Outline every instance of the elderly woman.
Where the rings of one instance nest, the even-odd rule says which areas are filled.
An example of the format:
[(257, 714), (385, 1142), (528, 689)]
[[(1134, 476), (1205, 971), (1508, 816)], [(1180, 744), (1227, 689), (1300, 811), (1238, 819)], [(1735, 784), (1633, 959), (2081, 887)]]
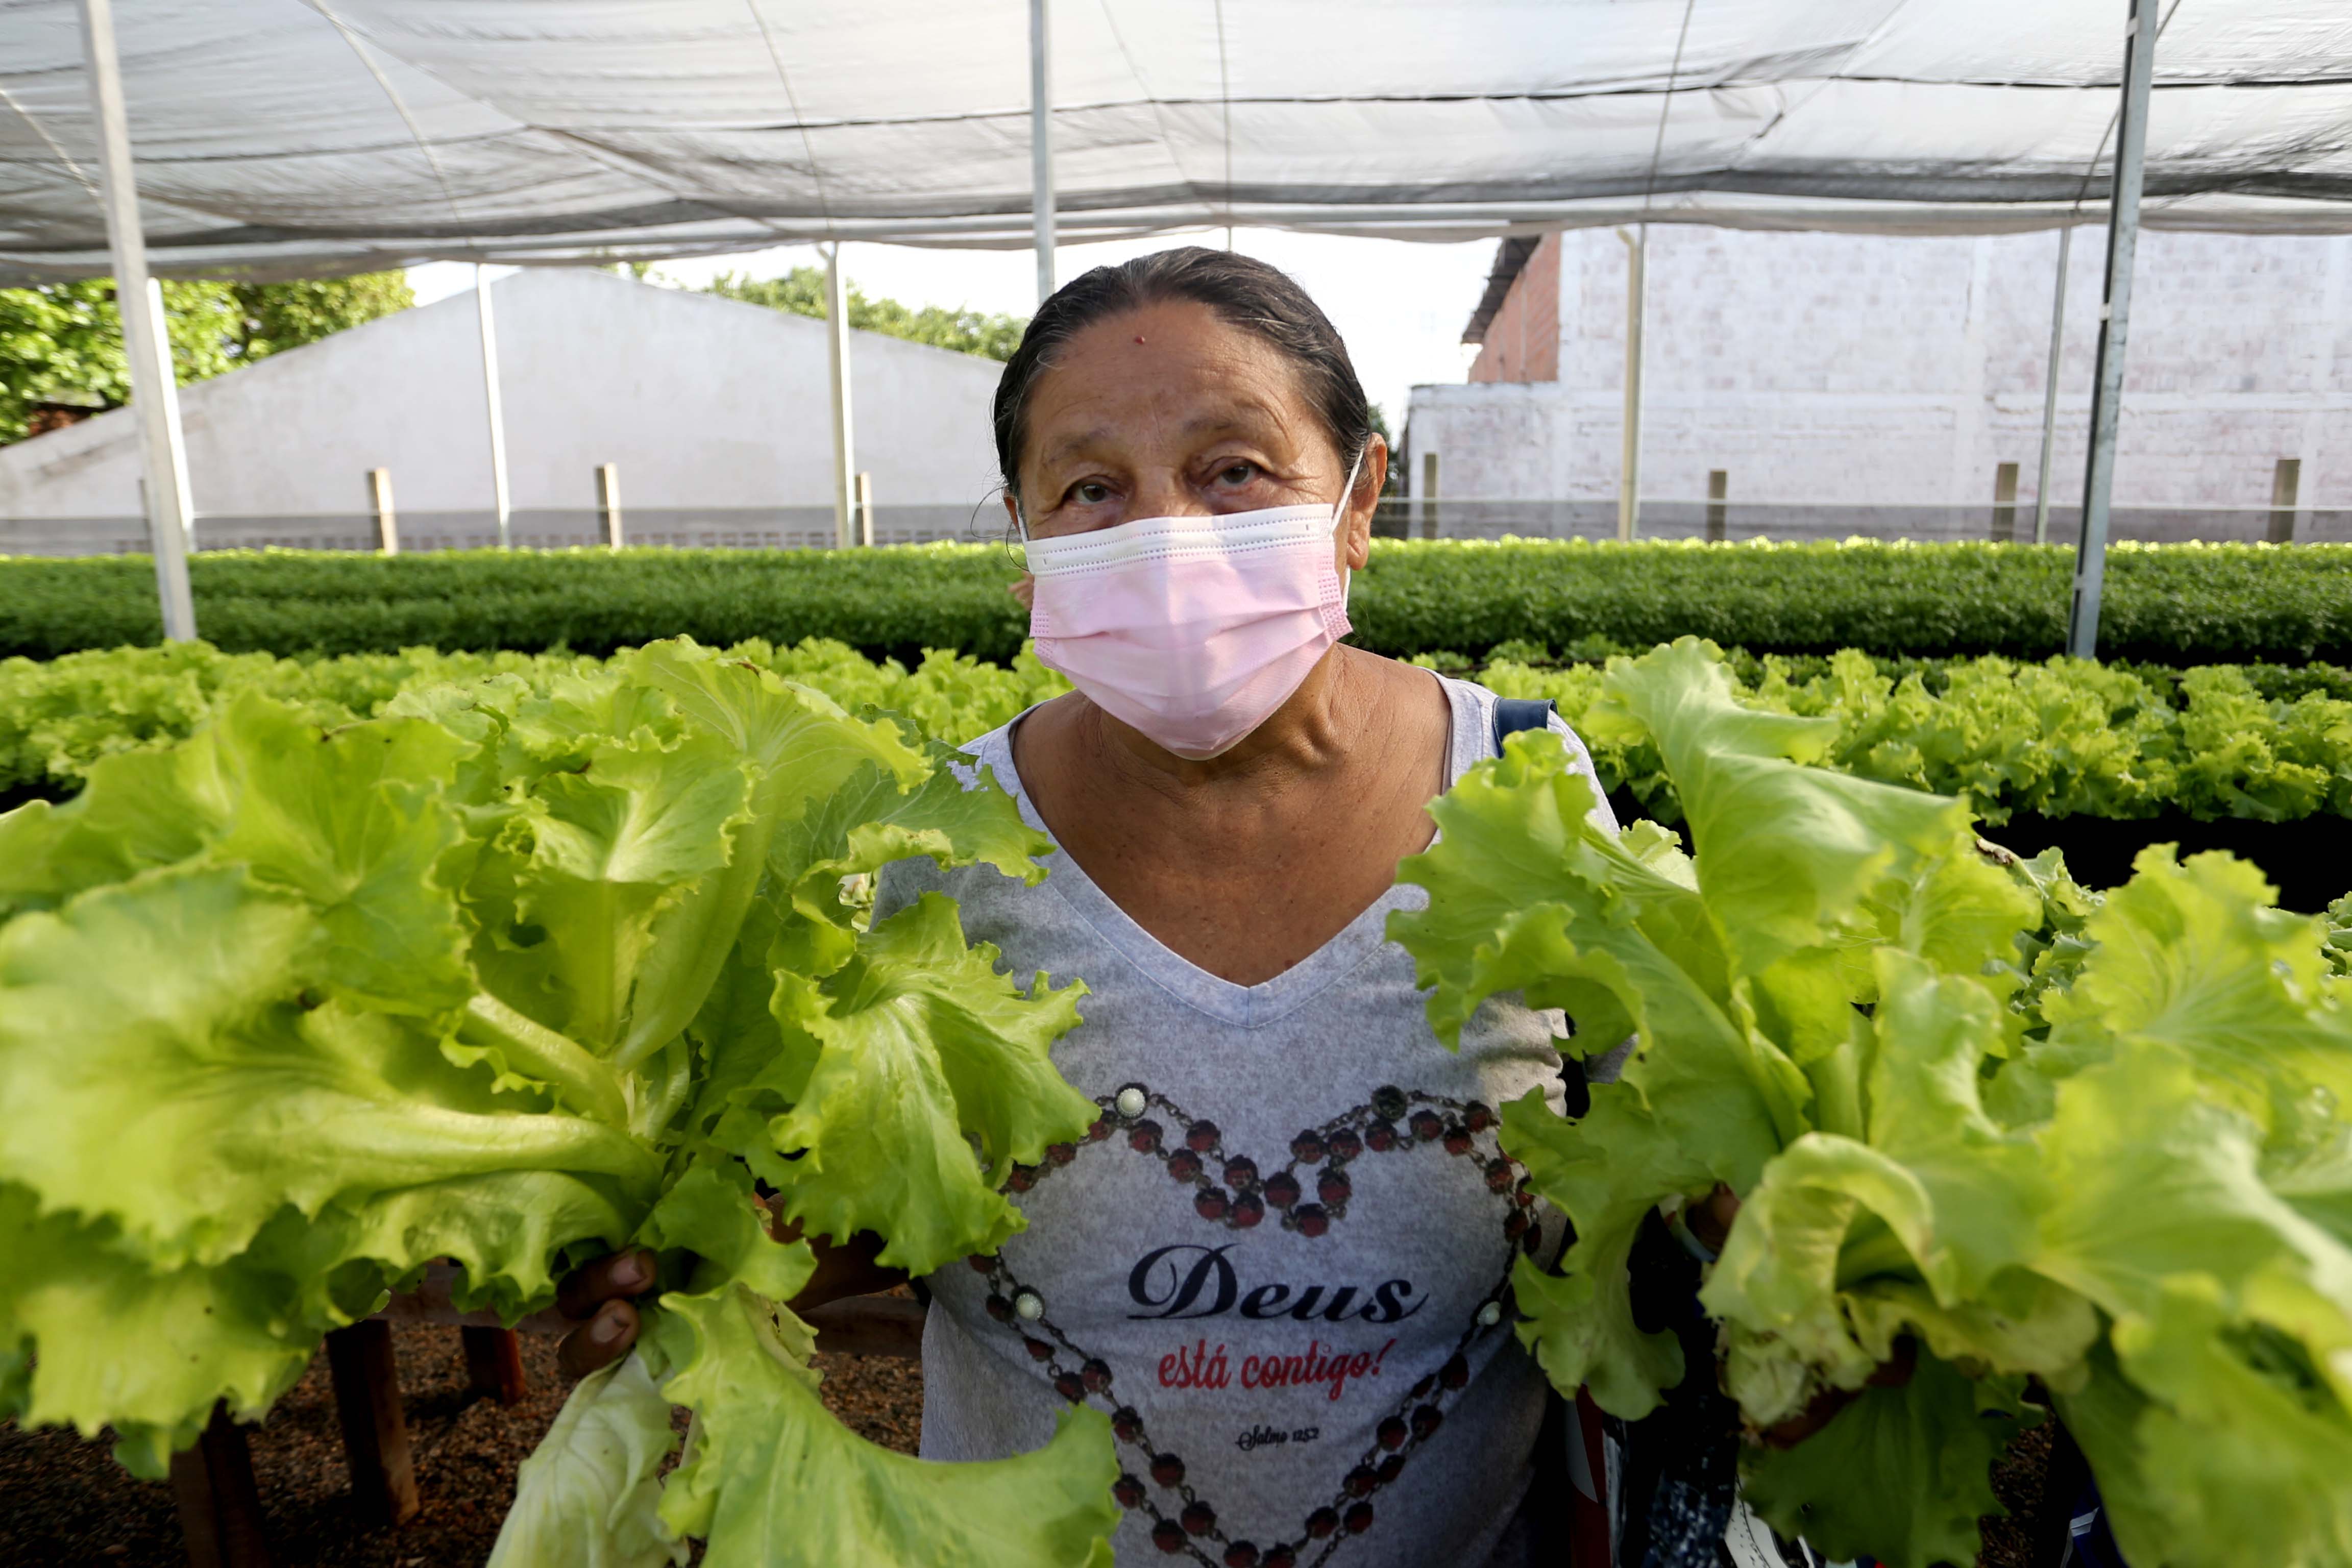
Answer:
[[(1244, 256), (1187, 247), (1088, 272), (1044, 305), (1003, 373), (993, 416), (1008, 511), (1025, 544), (1036, 650), (1076, 686), (968, 748), (1055, 845), (1042, 885), (902, 861), (880, 878), (877, 917), (933, 889), (956, 898), (969, 936), (996, 945), (1012, 972), (1085, 980), (1084, 1024), (1055, 1048), (1060, 1072), (1104, 1109), (1091, 1138), (1012, 1178), (1028, 1226), (1001, 1250), (929, 1279), (922, 1453), (943, 1460), (1000, 1458), (1043, 1444), (1062, 1405), (1083, 1400), (1111, 1413), (1121, 1462), (1118, 1561), (1424, 1565), (1527, 1562), (1523, 1520), (1546, 1384), (1513, 1338), (1507, 1281), (1517, 1256), (1557, 1257), (1563, 1223), (1527, 1195), (1498, 1145), (1495, 1106), (1538, 1088), (1560, 1103), (1559, 1016), (1490, 1001), (1449, 1052), (1432, 1035), (1406, 953), (1384, 938), (1387, 916), (1423, 897), (1394, 877), (1433, 836), (1423, 805), (1499, 744), (1497, 699), (1482, 688), (1344, 646), (1350, 574), (1362, 569), (1390, 457), (1338, 333), (1289, 278)], [(807, 1303), (892, 1282), (855, 1247), (831, 1247)], [(577, 1339), (575, 1366), (611, 1359), (634, 1333), (634, 1313), (615, 1298)], [(642, 1285), (625, 1258), (605, 1268), (575, 1305)]]

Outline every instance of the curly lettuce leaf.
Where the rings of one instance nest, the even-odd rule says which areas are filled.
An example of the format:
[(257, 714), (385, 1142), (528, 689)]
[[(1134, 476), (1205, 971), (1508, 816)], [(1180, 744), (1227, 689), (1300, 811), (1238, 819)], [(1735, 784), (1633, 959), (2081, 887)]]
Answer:
[(241, 868), (170, 869), (82, 895), (58, 912), (25, 915), (0, 931), (0, 1174), (39, 1194), (44, 1206), (113, 1221), (160, 1266), (221, 1262), (239, 1252), (282, 1205), (315, 1216), (329, 1202), (485, 1171), (554, 1170), (602, 1175), (651, 1192), (659, 1165), (626, 1134), (580, 1117), (493, 1110), (488, 1083), (446, 1061), (434, 1035), (404, 1018), (307, 1003), (319, 943), (315, 918), (298, 899), (256, 886)]
[(868, 770), (907, 790), (925, 783), (923, 756), (903, 742), (893, 726), (854, 720), (820, 692), (679, 639), (642, 648), (625, 660), (633, 678), (667, 695), (685, 718), (735, 751), (752, 781), (746, 816), (728, 830), (724, 871), (705, 877), (666, 906), (637, 963), (628, 1020), (614, 1056), (632, 1067), (659, 1051), (696, 1016), (717, 980), (767, 871), (774, 837), (845, 790), (852, 777)]
[[(2032, 1260), (2039, 1247), (2039, 1217), (2050, 1201), (2040, 1152), (2030, 1137), (2000, 1127), (1980, 1108), (1979, 1072), (2001, 1027), (1998, 1003), (1969, 979), (1938, 975), (1914, 956), (1891, 947), (1877, 952), (1880, 998), (1873, 1021), (1876, 1039), (1866, 1085), (1869, 1121), (1866, 1141), (1810, 1132), (1769, 1163), (1744, 1205), (1701, 1296), (1710, 1313), (1750, 1335), (1773, 1340), (1834, 1387), (1858, 1388), (1886, 1350), (1861, 1343), (1853, 1331), (1845, 1292), (1866, 1293), (1878, 1279), (1924, 1283), (1935, 1304), (1948, 1312), (1984, 1301), (1995, 1277)], [(2025, 1338), (2014, 1352), (1996, 1346), (1979, 1324), (1979, 1348), (2000, 1350), (1993, 1363), (2011, 1371), (2058, 1372), (2088, 1342), (2051, 1344), (2046, 1324), (2028, 1320)], [(1743, 1402), (1752, 1419), (1765, 1424), (1794, 1413), (1815, 1389), (1759, 1377), (1752, 1362)], [(2087, 1315), (2073, 1316), (2088, 1335)]]
[(575, 1386), (548, 1433), (517, 1471), (515, 1498), (488, 1561), (487, 1568), (659, 1568), (689, 1561), (688, 1545), (670, 1532), (660, 1517), (659, 1464), (677, 1447), (669, 1402), (657, 1389), (641, 1354), (635, 1353), (584, 1378)]
[(1679, 793), (1696, 852), (1699, 884), (1738, 974), (1756, 974), (1792, 951), (1814, 945), (1852, 914), (1877, 883), (1947, 851), (1969, 821), (1963, 803), (1802, 764), (1818, 762), (1837, 734), (1836, 721), (1761, 711), (1740, 704), (1717, 651), (1687, 637), (1637, 660), (1613, 664), (1587, 723), (1603, 737), (1654, 739)]
[(1801, 1130), (1805, 1079), (1776, 1046), (1738, 1022), (1720, 950), (1697, 894), (1589, 820), (1596, 792), (1554, 734), (1514, 736), (1502, 761), (1473, 773), (1431, 808), (1443, 835), (1431, 849), (1402, 865), (1399, 879), (1429, 889), (1429, 908), (1390, 916), (1390, 935), (1414, 954), (1434, 1027), (1457, 1029), (1485, 995), (1522, 990), (1530, 1005), (1568, 1007), (1595, 1049), (1616, 1044), (1619, 1021), (1637, 1031), (1643, 1045), (1623, 1068), (1621, 1089), (1637, 1091), (1663, 1127), (1675, 1133), (1705, 1129), (1706, 1163), (1721, 1178), (1744, 1186), (1785, 1138)]
[(998, 951), (985, 943), (967, 948), (952, 900), (933, 893), (872, 928), (851, 962), (818, 984), (784, 983), (776, 993), (780, 1021), (818, 1047), (792, 1108), (765, 1130), (774, 1151), (795, 1154), (778, 1195), (784, 1215), (837, 1241), (868, 1230), (887, 1239), (879, 1261), (919, 1275), (960, 1256), (992, 1250), (1023, 1226), (1021, 1213), (997, 1189), (1014, 1162), (1038, 1163), (1048, 1143), (1079, 1139), (1100, 1111), (1056, 1074), (1047, 1055), (1053, 1041), (1076, 1025), (1080, 984), (1052, 990), (1042, 973), (1025, 994), (994, 969)]
[(2326, 994), (2321, 922), (2270, 907), (2273, 892), (2255, 868), (2222, 854), (2201, 854), (2176, 863), (2170, 845), (2142, 850), (2131, 882), (2109, 894), (2084, 924), (2095, 950), (2084, 958), (2070, 987), (2045, 995), (2041, 1009), (2053, 1026), (2053, 1043), (2095, 1054), (2116, 1039), (2161, 1045), (2184, 1055), (2219, 1094), (2266, 1124), (2293, 1117), (2292, 1103), (2314, 1086), (2352, 1107), (2352, 1027), (2339, 1013), (2318, 1005)]
[(23, 1371), (15, 1389), (0, 1379), (0, 1413), (28, 1427), (67, 1425), (91, 1440), (112, 1428), (117, 1458), (142, 1479), (162, 1479), (171, 1452), (194, 1442), (219, 1400), (243, 1419), (256, 1419), (301, 1376), (328, 1322), (300, 1321), (282, 1282), (240, 1264), (155, 1269), (126, 1252), (110, 1227), (81, 1225), (68, 1215), (39, 1216), (35, 1196), (23, 1187), (0, 1184), (0, 1247), (10, 1262), (0, 1280), (0, 1367), (15, 1360)]
[(696, 1268), (688, 1286), (698, 1293), (712, 1290), (728, 1282), (737, 1282), (772, 1300), (791, 1300), (807, 1282), (817, 1266), (813, 1249), (804, 1242), (780, 1243), (771, 1235), (769, 1211), (755, 1194), (750, 1172), (738, 1162), (721, 1161), (695, 1163), (664, 1195), (648, 1216), (640, 1239), (659, 1249), (678, 1248), (695, 1255)]
[(853, 1434), (823, 1406), (804, 1361), (814, 1336), (791, 1314), (737, 1287), (703, 1296), (667, 1295), (651, 1333), (669, 1370), (662, 1392), (695, 1412), (694, 1436), (662, 1499), (662, 1518), (677, 1534), (705, 1537), (709, 1568), (833, 1568), (850, 1563), (882, 1568), (953, 1563), (962, 1568), (1084, 1568), (1103, 1557), (1119, 1512), (1109, 1489), (1118, 1472), (1107, 1416), (1081, 1405), (1062, 1413), (1055, 1437), (1043, 1448), (1011, 1459), (960, 1464), (928, 1462), (884, 1449)]
[(1742, 1494), (1760, 1516), (1784, 1535), (1801, 1538), (1832, 1561), (1872, 1556), (1891, 1568), (1927, 1568), (1978, 1560), (1979, 1517), (2003, 1513), (1990, 1485), (1990, 1467), (2015, 1432), (2039, 1416), (2021, 1398), (2022, 1379), (1974, 1380), (1932, 1356), (1922, 1354), (1909, 1382), (1898, 1387), (1868, 1387), (1819, 1432), (1787, 1449), (1751, 1446), (1741, 1454)]
[(2301, 1346), (2283, 1334), (2248, 1327), (2224, 1302), (2225, 1292), (2209, 1276), (2170, 1279), (2154, 1312), (2117, 1323), (2114, 1342), (2123, 1367), (2149, 1399), (2137, 1431), (2137, 1499), (2155, 1517), (2126, 1527), (2136, 1541), (2162, 1533), (2162, 1561), (2191, 1568), (2244, 1562), (2345, 1562), (2352, 1549), (2352, 1413)]
[(1512, 1289), (1520, 1315), (1517, 1335), (1559, 1389), (1588, 1388), (1601, 1409), (1625, 1419), (1639, 1419), (1659, 1405), (1663, 1390), (1677, 1385), (1685, 1373), (1681, 1345), (1672, 1332), (1643, 1331), (1633, 1319), (1627, 1262), (1642, 1226), (1664, 1194), (1705, 1191), (1713, 1180), (1702, 1158), (1660, 1134), (1647, 1110), (1630, 1094), (1597, 1091), (1591, 1111), (1573, 1123), (1549, 1111), (1538, 1089), (1501, 1106), (1504, 1146), (1527, 1167), (1535, 1189), (1569, 1216), (1575, 1238), (1553, 1274), (1523, 1257), (1515, 1267)]

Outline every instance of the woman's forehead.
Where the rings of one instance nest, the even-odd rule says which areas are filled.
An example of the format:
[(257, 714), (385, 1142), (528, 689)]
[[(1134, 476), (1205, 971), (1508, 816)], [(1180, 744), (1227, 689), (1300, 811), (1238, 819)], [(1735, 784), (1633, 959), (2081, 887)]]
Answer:
[(1158, 437), (1200, 440), (1229, 434), (1292, 436), (1316, 417), (1296, 370), (1274, 345), (1192, 302), (1170, 302), (1108, 317), (1072, 337), (1037, 384), (1031, 412), (1032, 451), (1047, 462), (1074, 450), (1133, 437), (1147, 427)]

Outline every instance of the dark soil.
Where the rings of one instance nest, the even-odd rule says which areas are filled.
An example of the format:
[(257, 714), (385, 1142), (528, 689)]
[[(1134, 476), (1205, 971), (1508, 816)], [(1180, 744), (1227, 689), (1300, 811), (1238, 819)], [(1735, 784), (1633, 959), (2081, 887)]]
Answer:
[[(469, 1399), (458, 1331), (454, 1328), (399, 1324), (394, 1332), (422, 1511), (398, 1530), (362, 1530), (352, 1517), (343, 1447), (323, 1354), (249, 1437), (274, 1559), (280, 1568), (465, 1568), (486, 1560), (511, 1497), (516, 1469), (552, 1422), (569, 1387), (555, 1366), (553, 1339), (526, 1334), (521, 1342), (529, 1390), (520, 1405), (506, 1409), (487, 1399)], [(66, 1568), (183, 1568), (186, 1562), (168, 1484), (135, 1480), (112, 1461), (106, 1445), (55, 1430), (27, 1433), (0, 1422), (0, 1563)], [(912, 1453), (919, 1432), (921, 1376), (918, 1363), (896, 1358), (818, 1354), (824, 1401), (850, 1426), (874, 1442)]]
[[(453, 1328), (400, 1325), (394, 1334), (422, 1511), (399, 1530), (362, 1530), (352, 1518), (343, 1449), (322, 1355), (249, 1437), (275, 1560), (281, 1568), (464, 1568), (485, 1562), (512, 1494), (515, 1470), (552, 1421), (569, 1387), (555, 1367), (552, 1339), (524, 1336), (527, 1397), (511, 1409), (467, 1396), (459, 1333)], [(185, 1561), (169, 1486), (135, 1480), (112, 1461), (104, 1445), (53, 1430), (29, 1434), (0, 1422), (0, 1563), (79, 1568), (184, 1568)], [(919, 1434), (922, 1377), (919, 1363), (900, 1358), (819, 1354), (824, 1401), (845, 1424), (870, 1441), (913, 1453)], [(1994, 1471), (1993, 1486), (2009, 1516), (1985, 1519), (1981, 1568), (2049, 1568), (2055, 1557), (2037, 1553), (2035, 1542), (2053, 1541), (2041, 1490), (2052, 1445), (2047, 1424), (2021, 1436)]]
[(2072, 1499), (2044, 1499), (2043, 1483), (2051, 1459), (2052, 1426), (2048, 1421), (2020, 1435), (1993, 1469), (1992, 1483), (1996, 1497), (2007, 1510), (2006, 1517), (1989, 1517), (1979, 1521), (1982, 1539), (1981, 1568), (2055, 1568), (2057, 1555), (2049, 1547), (2063, 1537), (2052, 1527), (2061, 1522), (2047, 1510), (2066, 1509)]

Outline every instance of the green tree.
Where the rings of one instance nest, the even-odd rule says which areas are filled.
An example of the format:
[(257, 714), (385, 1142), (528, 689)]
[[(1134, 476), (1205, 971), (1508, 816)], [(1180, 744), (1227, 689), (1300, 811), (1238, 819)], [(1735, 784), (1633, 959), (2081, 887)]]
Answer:
[(404, 272), (393, 271), (331, 279), (229, 285), (242, 324), (231, 351), (247, 362), (322, 339), (330, 334), (410, 308), (415, 301)]
[[(890, 298), (870, 299), (853, 284), (846, 287), (849, 325), (857, 330), (874, 331), (921, 343), (1002, 361), (1009, 359), (1027, 325), (1025, 317), (931, 306), (914, 308)], [(702, 291), (822, 320), (827, 317), (825, 274), (821, 268), (799, 267), (782, 278), (756, 279), (730, 272), (716, 277)]]
[[(0, 445), (17, 440), (47, 425), (51, 409), (110, 409), (130, 401), (130, 379), (113, 282), (103, 279), (0, 290)], [(179, 384), (198, 381), (412, 305), (414, 297), (401, 273), (382, 273), (347, 279), (253, 284), (166, 280), (162, 283), (169, 339)]]

